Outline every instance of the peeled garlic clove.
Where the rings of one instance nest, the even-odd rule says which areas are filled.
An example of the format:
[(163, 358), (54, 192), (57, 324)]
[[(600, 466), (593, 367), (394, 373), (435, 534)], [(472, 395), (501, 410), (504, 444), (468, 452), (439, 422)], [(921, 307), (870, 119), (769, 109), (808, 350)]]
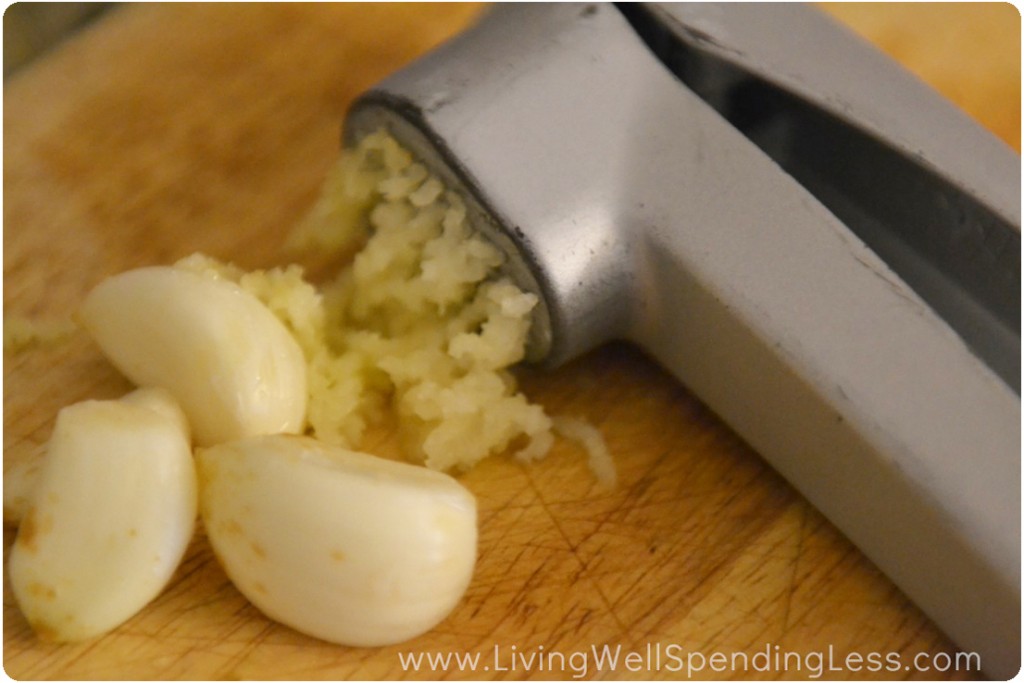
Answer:
[(176, 267), (149, 267), (121, 273), (100, 283), (87, 297), (80, 311), (81, 322), (114, 365), (137, 385), (162, 387), (170, 391), (183, 407), (199, 444), (206, 445), (257, 434), (300, 431), (304, 425), (307, 395), (305, 361), (296, 340), (264, 304), (234, 283)]
[(88, 401), (65, 408), (59, 413), (38, 480), (7, 564), (14, 594), (27, 620), (41, 638), (59, 641), (81, 640), (104, 633), (131, 617), (161, 591), (182, 559), (192, 535), (197, 511), (196, 473), (187, 436), (182, 430), (173, 397), (160, 389), (144, 389), (130, 401)]
[[(27, 511), (32, 493), (40, 474), (44, 457), (16, 459), (5, 468), (3, 479), (4, 523), (18, 526)], [(143, 406), (162, 414), (173, 422), (188, 441), (190, 430), (186, 417), (175, 400), (165, 390), (139, 389), (119, 399), (123, 402)]]
[(201, 450), (197, 455), (203, 523), (217, 556), (239, 590), (267, 616), (307, 634), (341, 644), (363, 646), (394, 644), (422, 634), (440, 622), (455, 606), (469, 584), (475, 563), (477, 534), (475, 497), (456, 480), (439, 472), (326, 445), (310, 438), (280, 435), (252, 438)]

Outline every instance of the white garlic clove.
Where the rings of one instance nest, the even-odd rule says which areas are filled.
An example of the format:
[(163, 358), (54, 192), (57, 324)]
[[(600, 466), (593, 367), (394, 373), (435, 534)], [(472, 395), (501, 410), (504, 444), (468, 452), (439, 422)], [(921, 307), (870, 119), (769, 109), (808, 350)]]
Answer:
[(279, 435), (253, 438), (200, 450), (197, 455), (203, 524), (219, 560), (238, 589), (267, 616), (314, 637), (346, 645), (375, 646), (402, 642), (428, 631), (447, 616), (469, 586), (475, 564), (477, 534), (475, 497), (452, 477), (425, 468), (333, 447), (307, 437)]
[(128, 401), (85, 401), (60, 411), (36, 487), (11, 552), (8, 567), (13, 592), (25, 617), (41, 638), (58, 641), (81, 640), (105, 633), (131, 617), (160, 593), (180, 562), (193, 534), (197, 510), (196, 472), (187, 435), (181, 428), (181, 417), (173, 398), (161, 389), (143, 389)]
[[(28, 508), (32, 492), (37, 482), (45, 457), (39, 457), (15, 459), (9, 466), (5, 461), (5, 468), (3, 479), (4, 523), (15, 526), (19, 525)], [(165, 390), (140, 389), (123, 396), (120, 401), (150, 408), (166, 416), (179, 428), (187, 441), (189, 437), (190, 429), (186, 417), (175, 400)]]
[(305, 361), (296, 340), (264, 304), (233, 282), (174, 267), (148, 267), (122, 273), (100, 283), (87, 297), (80, 311), (81, 322), (113, 364), (137, 385), (164, 387), (176, 397), (188, 417), (198, 444), (207, 445), (252, 435), (299, 431), (304, 427), (307, 394)]

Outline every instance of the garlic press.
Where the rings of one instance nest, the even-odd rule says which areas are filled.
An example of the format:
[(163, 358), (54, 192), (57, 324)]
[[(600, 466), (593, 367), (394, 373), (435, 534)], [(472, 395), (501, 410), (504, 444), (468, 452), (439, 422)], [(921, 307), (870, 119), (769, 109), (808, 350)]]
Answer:
[(347, 114), (343, 135), (347, 144), (385, 127), (466, 199), (474, 225), (505, 252), (507, 276), (539, 297), (527, 359), (554, 366), (612, 339), (627, 339), (643, 348), (704, 401), (858, 546), (963, 649), (979, 653), (986, 674), (1008, 678), (1020, 669), (1020, 248), (1020, 157), (957, 109), (884, 56), (809, 6), (794, 4), (525, 4), (499, 5), (468, 31), (361, 95)]

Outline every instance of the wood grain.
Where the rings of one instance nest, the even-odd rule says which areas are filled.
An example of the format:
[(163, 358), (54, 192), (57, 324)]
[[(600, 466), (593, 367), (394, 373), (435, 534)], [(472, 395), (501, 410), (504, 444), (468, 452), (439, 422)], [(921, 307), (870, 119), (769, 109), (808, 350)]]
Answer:
[[(620, 467), (620, 488), (608, 492), (594, 485), (579, 451), (561, 442), (546, 461), (525, 467), (495, 456), (462, 478), (479, 498), (481, 531), (479, 567), (465, 600), (438, 629), (404, 646), (361, 650), (324, 644), (268, 621), (230, 585), (200, 532), (167, 591), (141, 613), (105, 637), (75, 645), (46, 644), (33, 637), (4, 582), (4, 669), (17, 679), (183, 679), (574, 678), (579, 658), (528, 670), (513, 654), (578, 652), (606, 645), (642, 652), (672, 646), (700, 654), (786, 652), (811, 656), (800, 669), (699, 672), (698, 678), (808, 678), (817, 652), (839, 661), (850, 653), (953, 655), (954, 646), (844, 538), (678, 383), (632, 348), (613, 344), (551, 373), (522, 369), (523, 390), (554, 413), (583, 417), (600, 426)], [(4, 311), (41, 318), (69, 316), (87, 289), (110, 273), (203, 251), (250, 268), (274, 263), (287, 230), (306, 210), (337, 151), (340, 121), (352, 96), (468, 24), (477, 5), (147, 5), (122, 7), (4, 85)], [(1019, 18), (1010, 6), (877, 6), (828, 8), (940, 87), (1012, 145), (1019, 146)], [(70, 342), (4, 358), (4, 468), (39, 457), (59, 407), (86, 398), (115, 397), (130, 388), (81, 335)], [(481, 655), (473, 670), (404, 671), (399, 652), (450, 652)], [(972, 673), (902, 670), (894, 671), (822, 671), (822, 678), (965, 678)], [(679, 678), (686, 674), (666, 668), (596, 670), (591, 658), (585, 678)], [(958, 39), (974, 26), (999, 28), (984, 40)], [(377, 435), (374, 447), (391, 448), (387, 435)], [(5, 527), (5, 558), (15, 532)]]

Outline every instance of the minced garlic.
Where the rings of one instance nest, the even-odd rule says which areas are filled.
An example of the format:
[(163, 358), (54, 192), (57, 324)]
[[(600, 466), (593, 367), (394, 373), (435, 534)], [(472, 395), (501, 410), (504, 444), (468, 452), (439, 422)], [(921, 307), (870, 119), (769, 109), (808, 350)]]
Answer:
[(3, 348), (5, 353), (16, 354), (31, 348), (47, 346), (65, 341), (75, 333), (76, 327), (71, 320), (61, 319), (51, 319), (39, 320), (22, 316), (5, 314), (3, 320)]
[[(334, 255), (360, 249), (349, 267), (320, 289), (305, 281), (299, 266), (247, 273), (197, 255), (178, 264), (233, 280), (262, 300), (291, 329), (307, 357), (309, 385), (308, 423), (312, 434), (323, 441), (356, 448), (368, 426), (380, 422), (386, 411), (393, 411), (413, 456), (435, 470), (467, 469), (488, 455), (516, 447), (520, 459), (531, 460), (545, 456), (553, 443), (552, 421), (543, 409), (518, 392), (509, 367), (522, 360), (536, 298), (497, 274), (503, 258), (499, 251), (470, 227), (463, 201), (389, 136), (380, 131), (363, 139), (355, 149), (347, 151), (330, 173), (321, 196), (308, 218), (291, 237), (290, 246)], [(583, 440), (588, 452), (594, 439)]]

